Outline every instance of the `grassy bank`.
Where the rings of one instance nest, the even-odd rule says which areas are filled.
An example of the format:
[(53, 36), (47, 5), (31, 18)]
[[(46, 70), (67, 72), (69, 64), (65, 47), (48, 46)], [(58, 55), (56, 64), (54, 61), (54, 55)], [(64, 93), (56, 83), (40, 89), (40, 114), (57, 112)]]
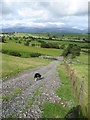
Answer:
[(47, 59), (33, 58), (26, 58), (16, 57), (4, 54), (2, 54), (2, 77), (5, 77), (15, 75), (25, 70), (31, 69), (36, 67), (46, 65), (50, 63), (48, 62), (52, 61)]
[(71, 63), (70, 65), (73, 70), (74, 68), (75, 74), (77, 74), (78, 79), (77, 82), (77, 98), (79, 99), (80, 90), (82, 78), (83, 75), (85, 78), (84, 89), (82, 101), (82, 110), (84, 115), (87, 116), (88, 112), (88, 69), (90, 65), (89, 66), (88, 59), (88, 55), (89, 54), (85, 53), (82, 52), (80, 56), (77, 57), (73, 60), (75, 61), (79, 60), (79, 64), (75, 64)]
[[(63, 102), (67, 102), (65, 101), (70, 102), (71, 100), (71, 105), (69, 105), (65, 107), (64, 108), (61, 104), (57, 103), (50, 103), (48, 102), (46, 103), (42, 106), (43, 108), (44, 113), (42, 115), (43, 118), (65, 118), (66, 114), (74, 107), (76, 107), (76, 103), (78, 102), (75, 102), (71, 86), (70, 79), (69, 81), (68, 76), (65, 70), (65, 66), (63, 65), (61, 65), (57, 67), (57, 71), (59, 72), (59, 75), (61, 82), (64, 86), (60, 85), (61, 86), (57, 89), (56, 90), (56, 94), (60, 97)], [(76, 115), (75, 113), (75, 117), (79, 117)]]

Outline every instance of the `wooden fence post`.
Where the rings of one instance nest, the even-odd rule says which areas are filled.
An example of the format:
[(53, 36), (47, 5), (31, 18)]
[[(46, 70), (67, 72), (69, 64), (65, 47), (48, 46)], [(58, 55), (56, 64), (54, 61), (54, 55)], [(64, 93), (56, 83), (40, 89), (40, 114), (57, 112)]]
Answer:
[(70, 68), (68, 64), (68, 77), (69, 75), (69, 68)]
[(66, 61), (66, 70), (68, 74), (68, 65)]
[(67, 65), (67, 75), (68, 73), (68, 63)]
[(74, 99), (76, 95), (76, 88), (77, 80), (77, 76), (76, 74), (75, 82), (74, 93)]
[(73, 70), (71, 68), (70, 76), (70, 80), (72, 80), (72, 72)]
[(73, 88), (74, 80), (74, 69), (72, 72), (72, 86)]
[(68, 64), (66, 62), (67, 72), (68, 74)]
[(70, 79), (71, 73), (71, 69), (69, 64), (69, 81)]
[(82, 77), (82, 80), (80, 92), (79, 103), (79, 112), (78, 110), (79, 114), (80, 116), (81, 107), (82, 99), (84, 87), (84, 83), (85, 79), (86, 78)]

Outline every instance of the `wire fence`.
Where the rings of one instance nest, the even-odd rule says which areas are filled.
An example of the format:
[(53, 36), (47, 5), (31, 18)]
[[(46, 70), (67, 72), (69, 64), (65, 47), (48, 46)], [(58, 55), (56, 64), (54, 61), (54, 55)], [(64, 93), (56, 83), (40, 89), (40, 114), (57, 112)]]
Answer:
[[(66, 68), (67, 73), (70, 81), (71, 81), (71, 86), (73, 90), (74, 96), (74, 98), (77, 98), (77, 92), (79, 92), (78, 95), (79, 95), (78, 98), (78, 103), (79, 107), (78, 112), (80, 114), (82, 106), (83, 97), (85, 97), (83, 95), (84, 91), (84, 87), (85, 83), (84, 85), (85, 81), (85, 77), (83, 76), (82, 76), (79, 90), (80, 91), (77, 90), (78, 88), (77, 78), (78, 79), (77, 73), (76, 75), (74, 69), (72, 69), (68, 63), (66, 63), (68, 62), (64, 60), (64, 64)], [(87, 109), (87, 107), (85, 107), (86, 110), (84, 111), (88, 112)], [(87, 112), (86, 114), (88, 114)]]

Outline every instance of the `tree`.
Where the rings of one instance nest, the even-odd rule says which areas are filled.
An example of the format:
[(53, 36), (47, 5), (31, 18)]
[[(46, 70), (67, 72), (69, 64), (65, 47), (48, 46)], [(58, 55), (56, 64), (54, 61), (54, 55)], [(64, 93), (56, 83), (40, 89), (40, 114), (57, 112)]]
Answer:
[(64, 49), (65, 48), (65, 44), (62, 44), (60, 47), (60, 49)]
[(49, 40), (52, 40), (52, 37), (49, 37)]
[(59, 49), (59, 44), (57, 43), (52, 43), (44, 42), (45, 41), (41, 42), (41, 47), (46, 48), (54, 48)]
[(70, 54), (72, 55), (72, 58), (76, 58), (75, 57), (80, 55), (81, 48), (79, 47), (81, 46), (78, 46), (75, 44), (76, 45), (70, 44), (68, 46), (64, 51), (62, 55), (66, 57)]
[(21, 41), (18, 42), (21, 44)]
[(29, 46), (29, 42), (27, 41), (28, 42), (24, 43), (25, 46)]
[(3, 35), (1, 39), (4, 44), (6, 40), (5, 37), (5, 35), (4, 37)]

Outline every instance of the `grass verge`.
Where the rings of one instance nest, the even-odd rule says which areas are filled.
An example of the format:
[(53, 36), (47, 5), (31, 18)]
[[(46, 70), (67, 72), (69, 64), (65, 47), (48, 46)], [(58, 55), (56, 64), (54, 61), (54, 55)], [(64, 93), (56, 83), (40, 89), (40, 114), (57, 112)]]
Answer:
[[(76, 104), (77, 106), (77, 103), (74, 99), (73, 93), (72, 91), (71, 84), (68, 78), (68, 76), (65, 70), (65, 66), (63, 65), (61, 65), (57, 67), (57, 71), (59, 72), (59, 76), (61, 80), (61, 82), (64, 86), (59, 85), (61, 86), (57, 89), (56, 90), (56, 94), (60, 97), (63, 102), (67, 102), (65, 101), (70, 102), (71, 100), (71, 104), (65, 107), (64, 108), (61, 104), (57, 103), (51, 103), (47, 102), (42, 106), (44, 113), (43, 111), (42, 117), (45, 118), (65, 118), (65, 117), (70, 110), (74, 107), (77, 107)], [(74, 117), (78, 117), (76, 115), (76, 113)]]
[(80, 56), (79, 56), (72, 60), (75, 61), (79, 60), (79, 64), (76, 64), (70, 63), (71, 68), (74, 69), (75, 73), (75, 76), (76, 74), (78, 79), (77, 80), (77, 90), (76, 94), (78, 101), (79, 99), (80, 94), (80, 90), (82, 78), (83, 75), (85, 77), (84, 88), (82, 102), (82, 111), (84, 116), (88, 116), (88, 69), (90, 65), (89, 66), (88, 59), (88, 54), (82, 52)]

